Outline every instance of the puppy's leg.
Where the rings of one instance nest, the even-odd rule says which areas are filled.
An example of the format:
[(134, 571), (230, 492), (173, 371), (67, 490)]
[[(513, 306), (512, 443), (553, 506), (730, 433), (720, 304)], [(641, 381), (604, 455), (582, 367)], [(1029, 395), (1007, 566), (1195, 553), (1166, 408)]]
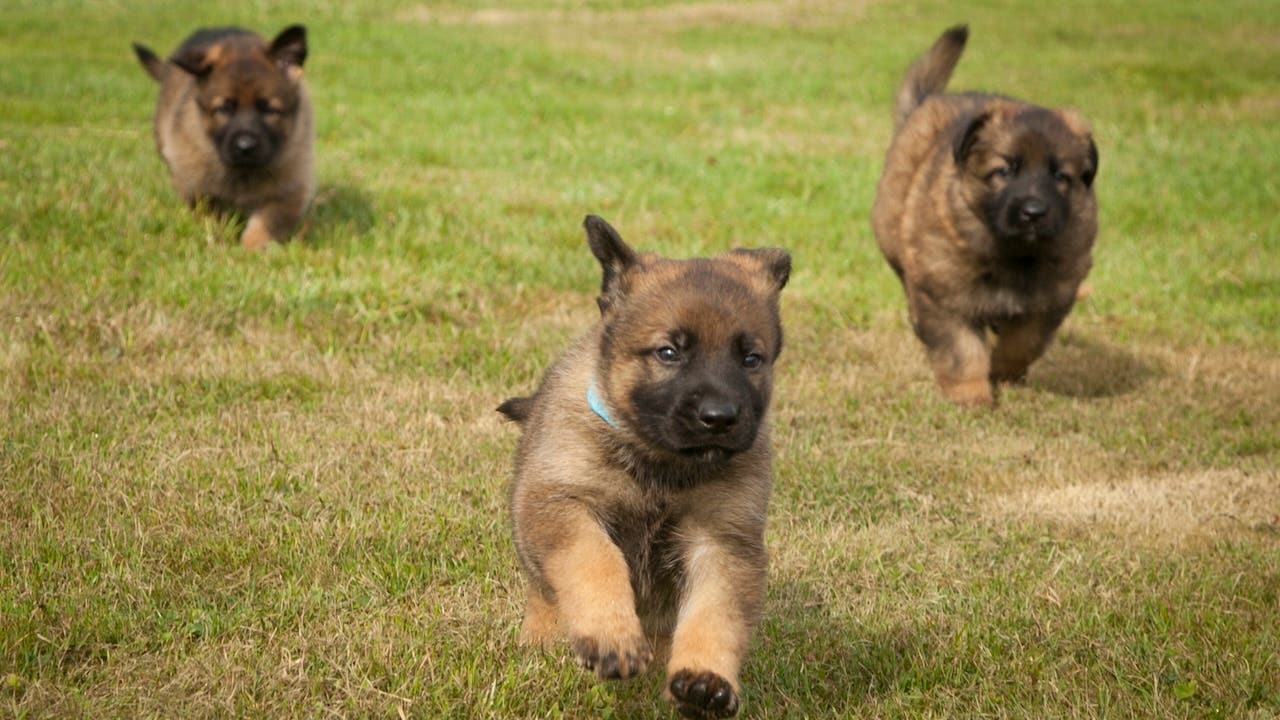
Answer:
[(985, 331), (960, 317), (948, 314), (933, 307), (916, 292), (910, 295), (910, 308), (914, 330), (926, 347), (930, 362), (944, 396), (954, 402), (964, 405), (992, 405), (994, 401), (989, 377), (990, 355), (986, 342)]
[(684, 550), (685, 588), (677, 619), (667, 670), (666, 695), (687, 718), (722, 718), (734, 715), (739, 707), (739, 672), (751, 632), (759, 620), (765, 595), (766, 563), (762, 540), (744, 541), (729, 547), (705, 533), (694, 533)]
[(241, 239), (242, 245), (246, 250), (257, 251), (265, 249), (272, 241), (286, 241), (300, 221), (306, 209), (309, 199), (308, 195), (302, 192), (297, 193), (268, 203), (251, 212)]
[[(556, 540), (545, 545), (541, 562), (543, 579), (552, 589), (561, 624), (580, 662), (600, 678), (627, 678), (642, 672), (652, 659), (651, 647), (644, 636), (635, 607), (635, 600), (627, 564), (619, 548), (613, 543), (604, 530), (583, 508), (557, 517)], [(546, 609), (531, 604), (535, 629)], [(532, 621), (527, 610), (526, 627)]]
[(1002, 382), (1019, 383), (1024, 382), (1030, 365), (1042, 355), (1065, 316), (1066, 312), (1047, 315), (1033, 315), (999, 323), (996, 327), (997, 339), (991, 358), (990, 377), (992, 382)]
[(523, 621), (519, 637), (520, 642), (527, 645), (549, 645), (558, 634), (556, 608), (554, 604), (535, 588), (530, 586), (527, 592), (527, 602)]
[(251, 251), (260, 251), (266, 249), (274, 237), (268, 228), (268, 224), (259, 213), (255, 213), (249, 219), (241, 238), (242, 247)]

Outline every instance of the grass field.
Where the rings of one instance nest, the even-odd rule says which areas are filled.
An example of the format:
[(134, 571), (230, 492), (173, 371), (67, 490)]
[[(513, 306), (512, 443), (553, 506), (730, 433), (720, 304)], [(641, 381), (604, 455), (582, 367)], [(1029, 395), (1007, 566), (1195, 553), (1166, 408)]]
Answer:
[[(772, 559), (766, 617), (743, 675), (746, 718), (1274, 718), (1280, 715), (1280, 20), (1273, 1), (1010, 3), (612, 0), (229, 2), (3, 0), (0, 51), (0, 718), (666, 717), (659, 675), (597, 686), (564, 651), (527, 651), (515, 643), (523, 589), (504, 514), (516, 431), (492, 410), (505, 397), (532, 389), (543, 366), (594, 316), (599, 274), (580, 231), (585, 213), (601, 213), (637, 248), (685, 256), (769, 243), (791, 249), (796, 268), (783, 299), (788, 342), (775, 378), (776, 481), (768, 537)], [(1025, 387), (1005, 392), (996, 411), (963, 411), (942, 402), (906, 320), (900, 288), (876, 250), (867, 217), (888, 136), (893, 89), (910, 58), (959, 20), (973, 31), (953, 87), (990, 89), (1077, 108), (1093, 122), (1100, 151), (1100, 227), (1091, 289)], [(157, 88), (131, 56), (133, 39), (167, 54), (194, 26), (239, 23), (271, 34), (299, 20), (309, 26), (320, 189), (303, 239), (256, 256), (238, 248), (239, 225), (190, 214), (170, 189), (148, 127)]]

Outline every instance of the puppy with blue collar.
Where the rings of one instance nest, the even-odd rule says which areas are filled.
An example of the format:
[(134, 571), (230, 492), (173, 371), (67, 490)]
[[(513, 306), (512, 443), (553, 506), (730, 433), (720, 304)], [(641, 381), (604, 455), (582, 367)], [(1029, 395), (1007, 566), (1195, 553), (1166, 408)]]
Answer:
[(767, 570), (764, 530), (772, 475), (768, 423), (773, 368), (783, 344), (778, 298), (790, 275), (791, 256), (779, 248), (736, 250), (713, 258), (673, 259), (634, 252), (605, 220), (589, 215), (584, 222), (589, 246), (603, 270), (599, 320), (548, 369), (534, 395), (509, 399), (497, 409), (522, 426), (510, 499), (514, 541), (527, 581), (527, 604), (521, 634), (522, 642), (546, 644), (565, 638), (581, 664), (600, 678), (629, 678), (644, 671), (659, 651), (667, 654), (665, 696), (687, 717), (717, 718), (735, 715), (741, 703), (739, 675), (750, 637), (762, 614)]

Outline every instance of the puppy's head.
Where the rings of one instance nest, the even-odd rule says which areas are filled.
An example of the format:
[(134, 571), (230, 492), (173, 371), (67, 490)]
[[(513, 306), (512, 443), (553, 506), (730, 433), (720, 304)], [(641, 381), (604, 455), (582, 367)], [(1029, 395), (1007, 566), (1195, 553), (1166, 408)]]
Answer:
[(783, 345), (778, 298), (790, 275), (791, 257), (781, 249), (738, 250), (710, 259), (673, 260), (634, 252), (604, 220), (589, 215), (585, 223), (590, 247), (603, 267), (602, 290), (598, 300), (604, 324), (597, 384), (618, 416), (619, 425), (636, 436), (639, 443), (660, 455), (704, 462), (718, 461), (752, 448), (770, 402), (772, 370)]
[(1030, 255), (1039, 253), (1069, 230), (1085, 230), (1096, 225), (1096, 204), (1092, 185), (1098, 166), (1098, 154), (1087, 124), (1073, 111), (1003, 103), (975, 117), (962, 120), (955, 128), (953, 151), (964, 185), (966, 203), (990, 230), (1002, 252), (1011, 255)]
[(175, 66), (195, 78), (197, 85), (196, 102), (201, 111), (205, 129), (224, 164), (235, 169), (250, 170), (269, 165), (276, 157), (295, 125), (301, 95), (302, 69), (307, 53), (305, 28), (298, 24), (285, 29), (269, 44), (256, 34), (236, 29), (199, 31), (169, 58)]

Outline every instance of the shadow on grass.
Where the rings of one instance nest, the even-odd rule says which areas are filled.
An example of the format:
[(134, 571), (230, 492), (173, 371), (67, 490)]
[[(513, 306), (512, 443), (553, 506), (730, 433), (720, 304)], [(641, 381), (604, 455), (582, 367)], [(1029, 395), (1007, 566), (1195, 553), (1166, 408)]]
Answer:
[[(744, 704), (742, 717), (838, 717), (841, 710), (897, 694), (936, 688), (950, 656), (942, 642), (947, 633), (937, 627), (898, 624), (868, 628), (847, 617), (836, 617), (827, 609), (818, 586), (801, 581), (774, 579), (762, 626), (754, 633), (741, 678)], [(576, 717), (677, 718), (663, 698), (669, 645), (655, 646), (655, 659), (643, 675), (624, 681), (598, 681), (577, 666), (565, 641), (546, 648), (518, 648), (513, 638), (508, 646), (512, 674), (525, 674), (528, 682), (549, 683), (566, 688), (559, 702)]]
[(889, 627), (860, 626), (854, 619), (836, 617), (826, 608), (817, 591), (806, 584), (784, 581), (778, 583), (780, 598), (771, 601), (763, 627), (759, 631), (744, 680), (750, 702), (802, 708), (847, 708), (907, 689), (930, 687), (930, 658), (942, 658), (947, 653), (940, 644), (941, 630), (899, 624)]
[(369, 193), (347, 185), (326, 185), (319, 188), (309, 212), (306, 242), (315, 245), (331, 245), (337, 240), (365, 234), (375, 225), (375, 217)]
[(1100, 398), (1124, 395), (1134, 391), (1160, 372), (1125, 350), (1103, 342), (1073, 334), (1066, 334), (1058, 339), (1041, 361), (1032, 367), (1028, 384), (1033, 388), (1064, 396), (1078, 398)]

